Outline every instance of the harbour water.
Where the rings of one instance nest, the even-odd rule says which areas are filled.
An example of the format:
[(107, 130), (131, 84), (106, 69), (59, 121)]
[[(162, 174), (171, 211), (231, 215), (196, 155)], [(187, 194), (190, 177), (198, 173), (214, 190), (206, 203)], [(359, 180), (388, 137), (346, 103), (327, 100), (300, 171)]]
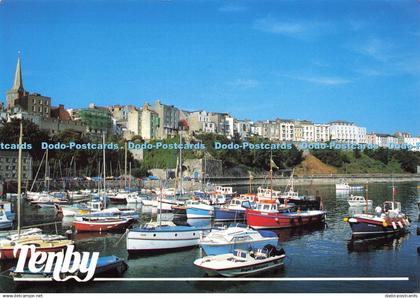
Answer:
[[(420, 292), (420, 256), (417, 252), (417, 248), (420, 244), (420, 236), (416, 236), (416, 228), (419, 224), (419, 211), (416, 202), (420, 192), (416, 182), (396, 184), (397, 190), (396, 199), (402, 203), (402, 208), (411, 220), (410, 233), (399, 238), (381, 238), (351, 241), (351, 231), (347, 223), (343, 222), (344, 216), (364, 210), (349, 209), (346, 195), (337, 195), (334, 185), (300, 186), (296, 188), (301, 194), (318, 192), (328, 213), (325, 225), (301, 229), (285, 229), (276, 231), (286, 252), (287, 258), (284, 268), (264, 275), (262, 277), (384, 277), (408, 277), (408, 280), (394, 281), (289, 281), (285, 280), (267, 281), (151, 281), (124, 281), (77, 283), (64, 283), (40, 282), (17, 285), (8, 277), (6, 270), (14, 263), (1, 263), (0, 288), (1, 292), (118, 292), (222, 292), (228, 293), (239, 292), (377, 292), (385, 293), (396, 292)], [(128, 258), (124, 234), (101, 234), (83, 233), (74, 235), (77, 249), (81, 251), (98, 251), (102, 255), (114, 255), (126, 259), (129, 267), (123, 278), (204, 277), (204, 273), (193, 265), (193, 261), (200, 256), (200, 248), (194, 248), (183, 251)], [(36, 209), (25, 203), (23, 210), (23, 226), (60, 220), (54, 209)], [(383, 201), (391, 199), (392, 187), (390, 183), (369, 184), (369, 199), (373, 200), (373, 206), (382, 205)], [(140, 218), (138, 226), (156, 216), (151, 209), (139, 207)], [(176, 224), (203, 225), (212, 225), (210, 221), (202, 220), (190, 221), (175, 219)], [(58, 232), (63, 233), (70, 228), (71, 222), (66, 220), (63, 224), (58, 226)], [(43, 229), (54, 233), (56, 228), (51, 226)], [(238, 193), (246, 192), (247, 188), (237, 188)], [(171, 215), (163, 215), (169, 219)]]

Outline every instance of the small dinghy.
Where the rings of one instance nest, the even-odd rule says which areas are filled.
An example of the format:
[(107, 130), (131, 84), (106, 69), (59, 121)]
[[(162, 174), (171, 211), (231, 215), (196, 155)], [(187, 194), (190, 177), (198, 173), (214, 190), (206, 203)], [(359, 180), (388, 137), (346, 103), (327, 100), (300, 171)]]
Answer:
[(130, 218), (117, 218), (105, 217), (103, 218), (83, 218), (79, 220), (74, 221), (73, 224), (77, 232), (118, 232), (126, 230), (134, 221)]
[(220, 275), (226, 277), (235, 277), (247, 275), (253, 275), (275, 269), (284, 265), (285, 253), (283, 249), (277, 250), (274, 246), (268, 245), (262, 249), (259, 249), (255, 251), (249, 251), (237, 249), (233, 253), (211, 256), (207, 256), (194, 261), (194, 265), (205, 271), (210, 276)]
[[(93, 277), (104, 276), (102, 275), (113, 276), (121, 276), (129, 268), (125, 260), (113, 255), (109, 256), (99, 257), (96, 265), (95, 272)], [(40, 278), (44, 278), (48, 277), (53, 278), (53, 274), (55, 266), (54, 264), (51, 271), (42, 271), (34, 273), (27, 268), (25, 268), (23, 272), (16, 272), (16, 267), (11, 268), (9, 272), (11, 277), (18, 278), (29, 278), (33, 279)], [(70, 275), (76, 276), (82, 279), (85, 277), (85, 274), (78, 271)], [(91, 259), (89, 259), (87, 263), (88, 268), (91, 260)], [(66, 278), (63, 275), (59, 278)]]

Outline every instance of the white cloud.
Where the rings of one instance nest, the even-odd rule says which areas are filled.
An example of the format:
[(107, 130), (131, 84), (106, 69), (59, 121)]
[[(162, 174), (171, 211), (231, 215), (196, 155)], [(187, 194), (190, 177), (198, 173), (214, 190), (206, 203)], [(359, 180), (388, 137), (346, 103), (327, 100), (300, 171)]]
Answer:
[(220, 12), (231, 13), (241, 12), (247, 10), (247, 7), (241, 5), (231, 4), (226, 4), (222, 6), (219, 9)]
[(304, 81), (316, 84), (325, 85), (339, 85), (346, 84), (351, 82), (352, 81), (341, 77), (321, 76), (296, 76), (286, 75), (288, 78), (297, 80)]
[(260, 85), (260, 82), (254, 79), (236, 79), (236, 80), (229, 82), (228, 81), (228, 85), (238, 88), (244, 89), (248, 89), (258, 87), (256, 86)]
[(357, 52), (364, 55), (372, 58), (379, 61), (384, 62), (393, 57), (390, 53), (393, 44), (387, 43), (377, 38), (372, 38), (362, 43), (354, 48)]
[(253, 27), (254, 29), (269, 33), (277, 34), (300, 39), (310, 39), (322, 34), (329, 25), (327, 23), (315, 22), (316, 21), (310, 22), (286, 21), (280, 21), (270, 16), (255, 20)]

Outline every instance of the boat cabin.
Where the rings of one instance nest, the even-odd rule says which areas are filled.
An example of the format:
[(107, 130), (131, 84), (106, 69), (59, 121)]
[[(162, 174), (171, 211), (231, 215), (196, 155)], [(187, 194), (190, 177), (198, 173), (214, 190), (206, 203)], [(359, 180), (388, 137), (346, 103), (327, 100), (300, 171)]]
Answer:
[(99, 211), (101, 211), (103, 209), (103, 205), (102, 201), (97, 200), (99, 201), (94, 201), (88, 202), (88, 206), (92, 212)]
[(349, 201), (365, 202), (366, 200), (367, 199), (363, 196), (359, 196), (351, 195), (349, 199)]
[(242, 194), (238, 197), (241, 199), (246, 200), (252, 202), (256, 200), (257, 198), (255, 194), (252, 194), (248, 193), (246, 194)]
[(280, 191), (278, 191), (267, 188), (258, 187), (257, 192), (258, 199), (259, 198), (279, 198), (282, 194), (282, 192)]
[(215, 189), (215, 191), (219, 193), (224, 195), (229, 194), (233, 194), (233, 189), (232, 187), (216, 186)]
[(283, 198), (292, 198), (296, 199), (300, 198), (298, 192), (296, 192), (291, 190), (286, 192), (282, 195), (280, 196)]
[(218, 193), (214, 193), (210, 194), (209, 198), (213, 205), (214, 204), (225, 204), (226, 202), (226, 196), (224, 194)]
[(281, 207), (279, 208), (278, 204), (274, 203), (257, 203), (254, 209), (255, 210), (262, 212), (271, 213), (289, 213), (290, 211), (291, 206), (289, 207)]
[(400, 211), (401, 211), (401, 203), (396, 201), (385, 201), (383, 205), (384, 209), (383, 207), (384, 212), (393, 211), (397, 209)]
[(237, 207), (250, 208), (251, 206), (251, 202), (254, 202), (244, 198), (234, 198), (230, 201), (229, 206), (230, 207)]

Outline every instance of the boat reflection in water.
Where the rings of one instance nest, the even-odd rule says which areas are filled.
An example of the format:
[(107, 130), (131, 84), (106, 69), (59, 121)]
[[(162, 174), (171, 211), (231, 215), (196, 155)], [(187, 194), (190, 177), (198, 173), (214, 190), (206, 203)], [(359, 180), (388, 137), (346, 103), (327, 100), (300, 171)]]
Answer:
[(403, 242), (409, 238), (409, 236), (406, 232), (406, 234), (392, 234), (381, 236), (373, 237), (375, 236), (369, 237), (352, 237), (348, 242), (347, 247), (349, 252), (365, 252), (375, 250), (396, 250), (400, 248)]
[[(213, 221), (210, 219), (189, 219), (186, 221), (179, 221), (182, 222), (186, 222), (189, 226), (196, 227), (213, 227)], [(174, 220), (175, 223), (179, 222), (176, 220)]]
[(299, 238), (303, 236), (311, 234), (317, 231), (322, 231), (326, 229), (326, 224), (323, 222), (308, 226), (302, 226), (293, 228), (277, 229), (270, 230), (276, 233), (279, 239), (280, 244), (281, 243)]

